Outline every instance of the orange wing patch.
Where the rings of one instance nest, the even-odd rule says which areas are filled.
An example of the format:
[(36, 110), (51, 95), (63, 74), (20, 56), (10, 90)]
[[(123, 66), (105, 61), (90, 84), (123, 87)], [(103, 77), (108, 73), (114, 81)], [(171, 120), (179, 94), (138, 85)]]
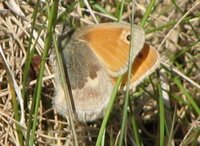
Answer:
[(80, 38), (83, 40), (85, 40), (103, 65), (105, 65), (106, 68), (112, 72), (116, 72), (123, 68), (127, 63), (128, 59), (129, 49), (129, 44), (128, 42), (124, 40), (126, 36), (125, 35), (131, 31), (127, 28), (108, 28), (104, 27), (106, 28), (97, 29), (90, 31), (89, 31), (84, 35)]
[[(135, 59), (133, 64), (132, 67), (131, 82), (130, 80), (131, 87), (134, 87), (140, 83), (143, 79), (151, 74), (155, 69), (158, 66), (159, 62), (159, 55), (157, 51), (153, 48), (150, 48), (150, 46), (146, 44), (145, 44), (142, 50)], [(124, 76), (123, 83), (122, 81), (122, 86), (124, 86), (127, 80), (127, 72)], [(114, 82), (115, 84), (116, 79), (117, 78), (113, 78), (114, 80), (113, 84)]]

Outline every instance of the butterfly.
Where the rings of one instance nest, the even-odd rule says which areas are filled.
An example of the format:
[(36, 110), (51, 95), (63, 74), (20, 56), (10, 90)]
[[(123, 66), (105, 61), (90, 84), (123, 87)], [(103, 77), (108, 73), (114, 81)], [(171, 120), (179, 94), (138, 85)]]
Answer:
[[(111, 95), (111, 93), (117, 78), (118, 77), (127, 73), (128, 68), (130, 41), (131, 36), (130, 31), (130, 24), (114, 23), (104, 23), (100, 24), (97, 24), (81, 27), (69, 34), (70, 36), (63, 35), (60, 40), (60, 46), (62, 50), (63, 62), (68, 76), (70, 89), (72, 94), (72, 98), (78, 119), (83, 122), (92, 121), (102, 117), (104, 114)], [(159, 55), (156, 49), (150, 47), (149, 45), (145, 44), (145, 35), (143, 29), (136, 25), (132, 25), (134, 31), (133, 35), (134, 39), (133, 44), (134, 48), (130, 60), (132, 64), (132, 72), (130, 82), (130, 87), (134, 90), (136, 86), (155, 70), (159, 64)], [(56, 66), (55, 68), (56, 80), (56, 93), (53, 102), (56, 111), (62, 115), (67, 117), (67, 109), (64, 92), (60, 82), (60, 75)], [(124, 80), (122, 84), (126, 81), (126, 74)]]

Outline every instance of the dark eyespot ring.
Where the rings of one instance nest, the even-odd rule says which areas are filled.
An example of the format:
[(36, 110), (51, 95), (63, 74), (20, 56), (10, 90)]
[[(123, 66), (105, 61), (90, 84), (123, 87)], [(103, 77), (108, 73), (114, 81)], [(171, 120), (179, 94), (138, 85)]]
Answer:
[(141, 52), (138, 54), (138, 58), (141, 58), (139, 59), (143, 58), (143, 54)]
[(131, 41), (131, 35), (129, 33), (126, 38), (128, 40), (126, 41)]

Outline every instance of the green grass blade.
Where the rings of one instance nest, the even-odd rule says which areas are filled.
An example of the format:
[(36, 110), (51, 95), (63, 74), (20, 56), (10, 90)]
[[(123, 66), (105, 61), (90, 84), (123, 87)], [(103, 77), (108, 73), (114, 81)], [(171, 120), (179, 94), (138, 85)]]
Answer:
[(70, 98), (70, 96), (67, 83), (66, 78), (64, 66), (63, 67), (64, 62), (62, 60), (62, 53), (60, 48), (58, 48), (58, 46), (55, 36), (53, 36), (54, 44), (56, 45), (54, 45), (55, 47), (56, 57), (58, 68), (60, 73), (61, 83), (63, 86), (63, 92), (64, 90), (66, 104), (68, 108), (67, 113), (68, 111), (69, 119), (69, 124), (72, 131), (72, 132), (74, 143), (75, 146), (78, 146), (77, 133), (76, 135), (75, 127), (73, 119), (73, 110)]
[[(15, 96), (14, 88), (12, 84), (13, 83), (9, 83), (10, 87), (10, 91), (12, 98), (12, 105), (14, 113), (14, 116), (17, 121), (21, 120), (20, 119), (19, 112), (18, 103), (16, 99), (16, 94)], [(16, 125), (16, 130), (18, 138), (20, 145), (20, 146), (24, 146), (23, 137), (22, 129), (18, 123), (14, 124)]]
[(180, 90), (185, 96), (192, 107), (199, 116), (200, 114), (200, 108), (196, 102), (194, 101), (192, 96), (188, 93), (187, 89), (185, 89), (178, 78), (175, 78), (174, 81), (179, 88)]
[(134, 134), (135, 141), (137, 146), (142, 146), (142, 144), (140, 138), (139, 131), (136, 120), (135, 121), (135, 117), (134, 113), (131, 113), (131, 123)]
[(35, 106), (34, 113), (33, 125), (30, 138), (30, 142), (28, 144), (31, 146), (33, 146), (34, 142), (36, 129), (37, 125), (38, 117), (38, 111), (40, 100), (41, 95), (41, 91), (42, 79), (45, 66), (45, 62), (48, 52), (48, 51), (51, 46), (52, 42), (52, 38), (55, 26), (56, 18), (57, 18), (58, 4), (59, 1), (55, 0), (54, 0), (52, 4), (51, 10), (51, 14), (49, 20), (47, 31), (47, 34), (45, 42), (44, 51), (42, 57), (42, 61), (41, 63), (39, 75), (37, 80), (37, 84), (34, 93), (35, 91), (36, 99), (35, 97), (36, 102)]
[(160, 131), (160, 138), (159, 136), (160, 139), (160, 143), (159, 141), (160, 145), (161, 146), (165, 145), (164, 144), (164, 140), (165, 128), (165, 116), (164, 107), (164, 103), (162, 93), (161, 85), (159, 84), (158, 88), (159, 86), (159, 116), (160, 122), (159, 120), (160, 125), (159, 123), (160, 129), (159, 127)]
[[(130, 81), (132, 69), (131, 59), (131, 55), (133, 55), (134, 46), (133, 41), (134, 43), (134, 38), (137, 37), (133, 35), (134, 33), (134, 29), (131, 27), (131, 37), (129, 53), (128, 64), (128, 72), (126, 85), (126, 89), (124, 102), (123, 113), (122, 121), (120, 130), (119, 145), (120, 146), (124, 145), (123, 144), (124, 138), (126, 127), (127, 121), (128, 111), (127, 111), (129, 103), (129, 96), (130, 90), (129, 92)], [(135, 8), (134, 1), (132, 1), (132, 11), (131, 22), (131, 26), (132, 26), (133, 26), (134, 22), (134, 16), (135, 10), (134, 10)], [(134, 67), (133, 68), (134, 70)]]
[[(117, 17), (117, 18), (120, 23), (121, 20), (124, 8), (124, 6), (125, 0), (123, 0), (121, 1), (119, 7), (120, 5), (119, 11), (116, 12), (118, 12)], [(119, 2), (118, 1), (118, 3), (119, 3)]]
[(109, 12), (100, 5), (98, 4), (96, 4), (92, 7), (95, 7), (93, 8), (101, 12), (102, 13), (113, 17)]
[(111, 99), (110, 100), (107, 108), (106, 111), (103, 121), (101, 125), (101, 126), (98, 136), (95, 146), (100, 146), (102, 141), (103, 133), (104, 135), (105, 128), (107, 124), (108, 120), (110, 114), (115, 100), (118, 90), (118, 89), (120, 85), (122, 80), (122, 76), (120, 76), (117, 80), (117, 81), (114, 87), (111, 95)]
[(33, 20), (32, 24), (32, 28), (31, 29), (29, 41), (27, 51), (27, 55), (25, 63), (25, 67), (23, 73), (23, 84), (22, 93), (22, 97), (23, 99), (24, 97), (25, 101), (27, 100), (25, 98), (27, 88), (26, 88), (28, 85), (28, 80), (30, 69), (32, 59), (34, 52), (35, 48), (34, 50), (34, 47), (31, 49), (33, 36), (34, 28), (36, 22), (38, 9), (40, 1), (41, 0), (37, 0), (37, 2), (32, 15)]
[(148, 6), (142, 19), (140, 23), (140, 26), (143, 27), (144, 27), (145, 24), (149, 16), (153, 9), (153, 7), (155, 4), (156, 0), (151, 0), (149, 5)]

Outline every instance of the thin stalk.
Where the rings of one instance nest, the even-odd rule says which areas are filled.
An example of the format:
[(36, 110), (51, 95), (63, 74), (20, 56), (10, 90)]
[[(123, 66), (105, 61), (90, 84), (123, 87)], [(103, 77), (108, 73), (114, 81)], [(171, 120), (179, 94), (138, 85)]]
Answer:
[[(126, 125), (127, 121), (127, 117), (128, 113), (127, 111), (129, 100), (129, 94), (130, 90), (129, 92), (130, 81), (132, 69), (131, 58), (131, 56), (135, 56), (131, 54), (135, 53), (133, 51), (134, 46), (133, 41), (134, 43), (134, 37), (136, 36), (133, 36), (134, 32), (134, 29), (131, 27), (131, 39), (129, 52), (128, 65), (128, 73), (127, 78), (126, 89), (124, 102), (123, 113), (121, 128), (120, 129), (121, 131), (119, 139), (119, 146), (122, 146), (123, 144), (123, 140), (124, 138)], [(133, 26), (134, 23), (134, 13), (135, 9), (134, 0), (132, 2), (132, 18), (131, 20), (133, 21), (130, 23), (133, 25), (130, 25)], [(133, 68), (134, 70), (134, 67)]]
[(33, 146), (34, 142), (36, 129), (37, 125), (38, 118), (38, 111), (40, 100), (41, 95), (41, 91), (42, 87), (41, 88), (42, 83), (43, 71), (44, 73), (45, 66), (45, 62), (49, 49), (51, 46), (52, 42), (52, 38), (55, 26), (55, 24), (57, 17), (58, 6), (59, 0), (54, 0), (52, 4), (51, 10), (51, 14), (49, 20), (47, 31), (47, 35), (45, 41), (44, 51), (42, 55), (42, 59), (38, 78), (37, 80), (37, 84), (35, 89), (34, 92), (36, 96), (35, 100), (36, 100), (34, 112), (33, 123), (33, 125), (31, 133), (30, 141), (29, 146)]

